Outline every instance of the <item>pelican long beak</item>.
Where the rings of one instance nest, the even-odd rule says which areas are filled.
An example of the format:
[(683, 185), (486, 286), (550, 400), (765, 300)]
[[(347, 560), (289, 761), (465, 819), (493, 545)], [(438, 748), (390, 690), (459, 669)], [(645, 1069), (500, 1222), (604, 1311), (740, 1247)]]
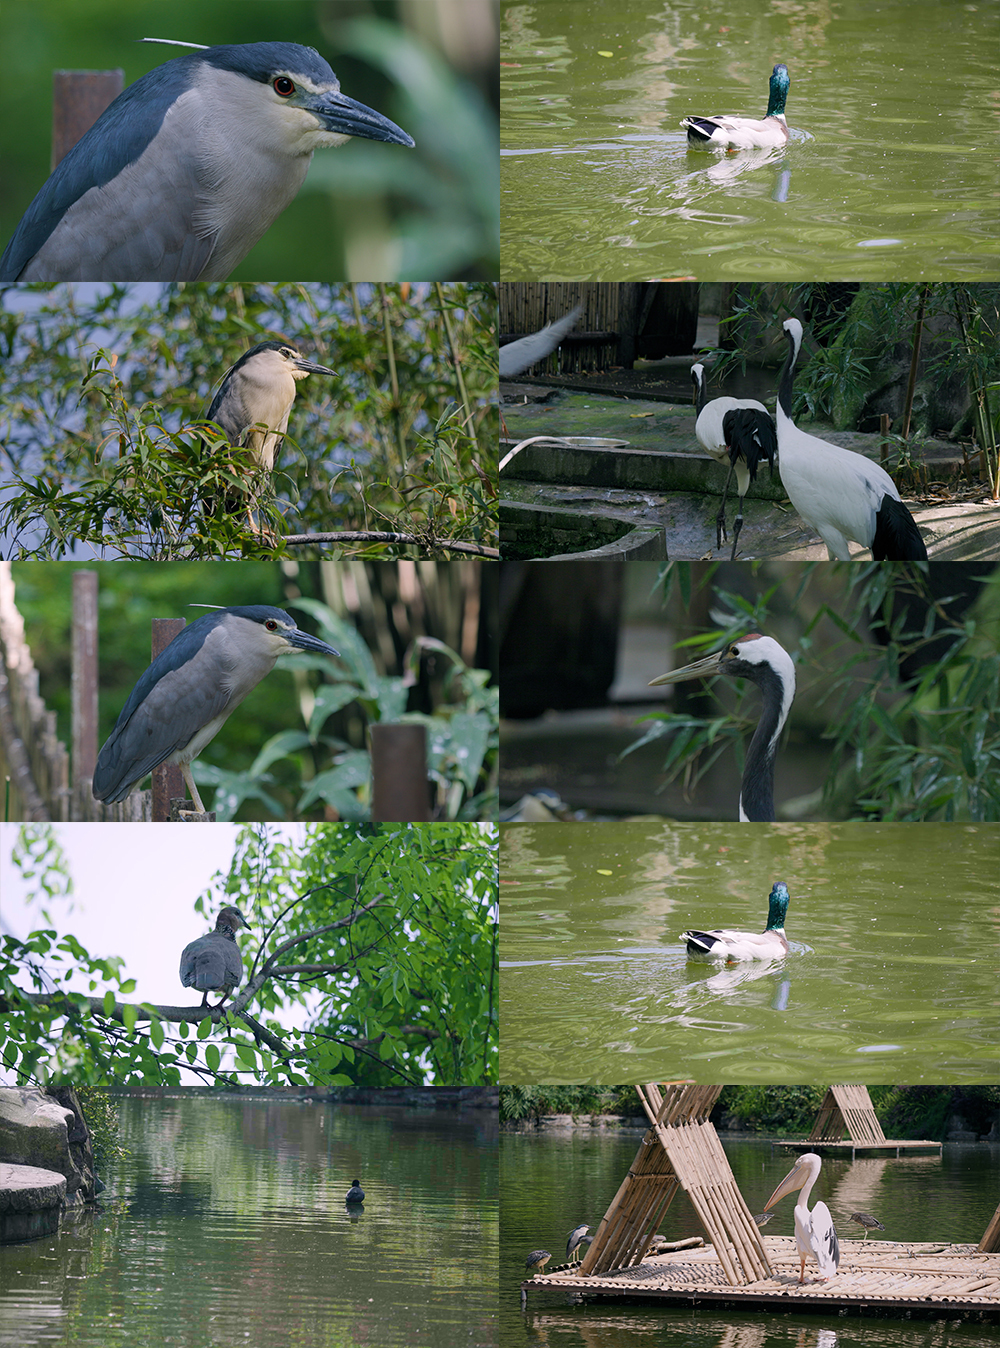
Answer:
[(808, 1170), (796, 1165), (780, 1183), (764, 1207), (765, 1211), (770, 1208), (781, 1198), (801, 1188), (809, 1176)]
[(708, 677), (720, 673), (720, 666), (721, 660), (727, 648), (723, 649), (679, 669), (661, 675), (651, 681), (648, 686), (658, 686), (703, 677)]

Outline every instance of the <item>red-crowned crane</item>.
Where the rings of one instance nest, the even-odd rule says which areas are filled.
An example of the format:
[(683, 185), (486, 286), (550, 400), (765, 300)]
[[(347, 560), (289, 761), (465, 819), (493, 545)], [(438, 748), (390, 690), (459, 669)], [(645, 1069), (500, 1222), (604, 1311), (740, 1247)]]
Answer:
[(760, 460), (766, 457), (772, 472), (777, 448), (777, 440), (774, 422), (764, 405), (756, 401), (720, 397), (707, 402), (705, 368), (699, 363), (691, 367), (697, 412), (695, 433), (701, 447), (720, 464), (729, 462), (729, 470), (717, 519), (717, 547), (721, 548), (726, 535), (725, 508), (730, 481), (735, 471), (739, 496), (739, 508), (735, 519), (731, 561), (736, 559), (738, 538), (743, 522), (743, 500), (750, 483), (754, 480)]
[(782, 1197), (796, 1190), (802, 1190), (794, 1209), (795, 1238), (800, 1260), (800, 1285), (804, 1280), (804, 1270), (806, 1259), (811, 1256), (818, 1263), (821, 1282), (837, 1274), (840, 1260), (839, 1243), (829, 1209), (824, 1202), (818, 1201), (810, 1212), (807, 1205), (812, 1186), (818, 1177), (821, 1169), (821, 1159), (816, 1153), (807, 1153), (800, 1156), (790, 1172), (780, 1183), (765, 1206), (765, 1210), (770, 1208)]
[(874, 560), (927, 560), (927, 551), (913, 517), (903, 503), (890, 476), (869, 458), (799, 430), (792, 421), (792, 378), (803, 335), (802, 323), (791, 317), (782, 324), (790, 346), (779, 384), (776, 412), (779, 474), (789, 499), (800, 516), (820, 534), (831, 559), (850, 560), (850, 539), (871, 550)]
[(501, 347), (499, 353), (499, 370), (501, 378), (512, 378), (542, 360), (558, 346), (565, 335), (571, 331), (584, 307), (581, 303), (562, 318), (547, 325), (538, 331)]
[(780, 148), (787, 143), (789, 134), (785, 119), (785, 107), (790, 81), (787, 67), (783, 64), (775, 64), (769, 83), (769, 102), (764, 119), (754, 119), (736, 115), (725, 115), (708, 117), (688, 116), (679, 123), (686, 129), (689, 148), (716, 149)]
[(773, 822), (775, 818), (773, 793), (775, 756), (780, 736), (791, 706), (795, 691), (795, 669), (790, 657), (774, 638), (758, 634), (748, 634), (736, 639), (720, 651), (652, 680), (649, 686), (657, 686), (720, 674), (749, 679), (760, 688), (763, 704), (761, 715), (746, 755), (739, 802), (740, 822)]

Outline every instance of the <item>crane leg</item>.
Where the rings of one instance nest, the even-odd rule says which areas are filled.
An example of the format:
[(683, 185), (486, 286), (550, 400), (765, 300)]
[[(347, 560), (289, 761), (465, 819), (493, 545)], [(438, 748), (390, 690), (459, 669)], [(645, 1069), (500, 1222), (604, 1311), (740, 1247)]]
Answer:
[(734, 521), (734, 530), (732, 550), (730, 561), (736, 561), (738, 539), (743, 522), (743, 497), (741, 496), (739, 500), (738, 512)]
[(730, 466), (723, 492), (722, 501), (717, 517), (717, 548), (721, 549), (723, 542), (727, 538), (727, 533), (725, 525), (725, 510), (728, 491), (734, 468), (734, 464), (730, 460)]

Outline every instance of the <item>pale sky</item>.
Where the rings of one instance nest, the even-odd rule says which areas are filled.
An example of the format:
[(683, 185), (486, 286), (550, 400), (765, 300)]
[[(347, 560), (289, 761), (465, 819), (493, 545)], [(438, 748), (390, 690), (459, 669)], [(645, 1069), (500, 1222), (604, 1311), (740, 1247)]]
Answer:
[[(194, 903), (217, 871), (227, 872), (240, 825), (221, 824), (201, 825), (74, 823), (53, 825), (67, 860), (75, 886), (72, 898), (27, 902), (30, 886), (10, 860), (20, 825), (0, 823), (0, 930), (23, 939), (32, 930), (44, 925), (40, 908), (47, 906), (58, 931), (72, 933), (93, 956), (120, 956), (125, 962), (124, 977), (136, 978), (137, 986), (126, 1000), (166, 1005), (197, 1005), (201, 995), (181, 985), (177, 971), (183, 945), (214, 927), (214, 913), (208, 922), (194, 911)], [(304, 839), (303, 825), (268, 825), (268, 836), (294, 844)], [(307, 1016), (299, 1007), (283, 1011), (285, 1023), (303, 1024)], [(77, 974), (66, 987), (90, 994), (89, 979)], [(238, 938), (245, 949), (252, 932)], [(243, 911), (253, 927), (254, 915), (244, 906)]]

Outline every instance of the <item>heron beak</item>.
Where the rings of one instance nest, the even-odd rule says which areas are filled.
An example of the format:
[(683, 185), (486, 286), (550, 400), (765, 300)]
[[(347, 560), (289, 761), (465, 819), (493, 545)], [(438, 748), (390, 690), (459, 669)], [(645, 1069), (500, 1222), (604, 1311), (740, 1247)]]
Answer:
[(409, 135), (380, 113), (337, 91), (311, 97), (305, 106), (323, 121), (327, 130), (333, 133), (414, 147), (415, 143)]
[(295, 365), (297, 369), (305, 374), (324, 374), (332, 376), (336, 376), (337, 372), (314, 362), (298, 357), (295, 361)]
[(339, 657), (340, 653), (323, 641), (300, 630), (296, 629), (283, 634), (290, 647), (300, 650)]
[(724, 651), (718, 651), (682, 668), (661, 675), (651, 681), (648, 686), (658, 686), (713, 675), (720, 673), (720, 664)]
[(808, 1172), (796, 1166), (780, 1183), (764, 1207), (765, 1211), (770, 1208), (781, 1198), (801, 1188), (805, 1180), (808, 1176)]

